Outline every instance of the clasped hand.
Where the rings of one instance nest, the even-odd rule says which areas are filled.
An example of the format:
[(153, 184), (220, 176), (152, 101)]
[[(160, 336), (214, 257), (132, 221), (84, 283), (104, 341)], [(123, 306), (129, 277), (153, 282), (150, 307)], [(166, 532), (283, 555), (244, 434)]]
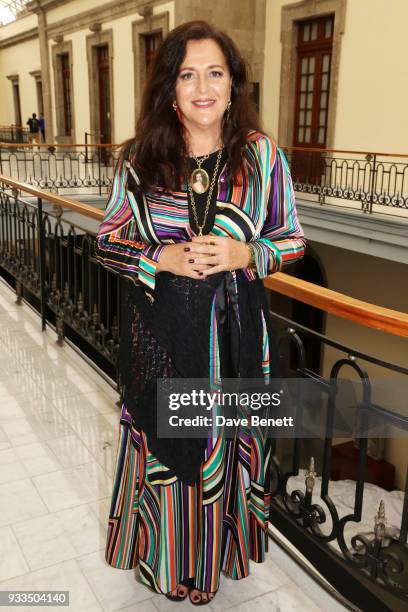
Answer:
[(221, 271), (227, 271), (246, 267), (249, 262), (249, 254), (244, 242), (227, 237), (207, 235), (203, 236), (193, 236), (191, 241), (166, 246), (160, 256), (156, 272), (167, 271), (180, 275), (201, 279)]

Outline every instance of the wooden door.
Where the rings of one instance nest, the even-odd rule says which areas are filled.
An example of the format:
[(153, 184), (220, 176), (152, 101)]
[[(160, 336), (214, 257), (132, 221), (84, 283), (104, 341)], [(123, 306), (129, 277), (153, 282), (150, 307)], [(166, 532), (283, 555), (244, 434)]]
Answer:
[(149, 69), (162, 42), (163, 38), (162, 31), (161, 31), (151, 33), (144, 35), (145, 49), (145, 62), (146, 74), (148, 73)]
[[(327, 123), (328, 113), (331, 60), (334, 20), (333, 16), (327, 16), (322, 18), (314, 19), (299, 23), (298, 32), (296, 84), (293, 147), (318, 148), (325, 148), (327, 136)], [(291, 167), (294, 180), (306, 183), (319, 184), (324, 170), (324, 159), (319, 152), (293, 152)]]
[[(102, 144), (111, 144), (111, 115), (110, 92), (110, 77), (109, 54), (109, 45), (103, 45), (98, 47), (97, 48), (98, 75), (99, 97), (99, 120), (100, 142)], [(105, 162), (109, 159), (108, 149), (102, 148), (101, 153), (101, 159)]]
[(14, 105), (15, 123), (15, 135), (12, 127), (11, 132), (11, 140), (18, 142), (23, 142), (22, 118), (21, 109), (20, 91), (18, 82), (13, 82), (12, 86), (13, 90)]
[(71, 136), (72, 130), (72, 120), (71, 97), (71, 74), (69, 56), (67, 52), (60, 55), (60, 57), (62, 84), (64, 122), (63, 123), (64, 136)]
[(111, 138), (110, 89), (109, 49), (109, 45), (105, 45), (97, 47), (98, 55), (98, 68), (99, 98), (99, 121), (101, 137), (101, 143), (110, 143)]

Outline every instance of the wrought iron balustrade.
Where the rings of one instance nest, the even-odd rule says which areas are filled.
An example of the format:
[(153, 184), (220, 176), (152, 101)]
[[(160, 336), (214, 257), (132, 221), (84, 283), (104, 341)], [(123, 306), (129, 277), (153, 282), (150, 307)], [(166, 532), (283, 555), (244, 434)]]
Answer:
[(379, 212), (391, 214), (400, 214), (408, 210), (408, 155), (365, 152), (284, 147), (284, 151), (289, 163), (295, 191), (300, 194), (305, 194), (313, 201), (317, 201), (321, 204), (337, 204), (361, 210), (365, 213)]
[[(370, 440), (359, 437), (352, 508), (348, 513), (341, 512), (334, 495), (336, 480), (333, 474), (337, 382), (346, 371), (360, 383), (361, 397), (355, 396), (353, 407), (365, 423), (374, 417), (385, 427), (393, 427), (405, 436), (408, 428), (408, 417), (393, 406), (372, 396), (373, 383), (368, 372), (373, 365), (387, 376), (408, 380), (408, 368), (404, 365), (394, 364), (368, 354), (356, 347), (347, 346), (283, 316), (276, 311), (270, 310), (278, 343), (284, 377), (309, 380), (321, 395), (321, 403), (302, 406), (301, 418), (323, 418), (323, 431), (319, 438), (272, 439), (270, 481), (273, 492), (269, 522), (287, 537), (336, 589), (363, 610), (402, 610), (408, 604), (408, 475), (404, 491), (400, 495), (400, 516), (392, 531), (388, 528), (387, 521), (391, 508), (385, 499), (370, 509), (372, 525), (368, 532), (359, 528), (363, 515), (363, 505), (368, 486), (367, 464), (370, 459)], [(115, 374), (120, 332), (120, 305), (126, 280), (99, 265), (92, 255), (95, 235), (43, 209), (46, 202), (69, 208), (100, 222), (103, 212), (69, 198), (47, 193), (0, 176), (0, 273), (16, 291), (17, 301), (29, 301), (41, 314), (43, 330), (47, 324), (55, 327), (60, 344), (66, 337), (84, 353), (121, 388)], [(264, 281), (266, 287), (287, 297), (366, 326), (408, 339), (408, 315), (362, 302), (278, 272)], [(327, 376), (306, 366), (310, 337), (322, 350), (330, 348), (335, 356), (326, 362)], [(23, 194), (38, 198), (35, 204), (25, 201)]]
[(7, 126), (0, 126), (0, 146), (4, 143), (22, 143), (20, 144), (28, 143), (29, 128), (21, 126), (13, 125)]
[[(408, 155), (364, 152), (282, 147), (290, 165), (295, 192), (309, 201), (342, 206), (370, 214), (374, 212), (408, 217)], [(62, 193), (66, 190), (106, 193), (111, 185), (119, 149), (118, 145), (77, 144), (73, 145), (44, 145), (6, 146), (0, 142), (0, 173), (28, 184)]]
[[(71, 209), (98, 219), (101, 212), (93, 207), (43, 192), (44, 198), (37, 198), (35, 203), (27, 201), (14, 190), (10, 193), (3, 189), (0, 192), (0, 267), (8, 280), (15, 286), (18, 302), (25, 298), (41, 313), (43, 330), (47, 321), (55, 326), (60, 343), (66, 335), (105, 372), (112, 378), (116, 378), (116, 361), (119, 327), (119, 306), (121, 297), (121, 283), (118, 276), (106, 272), (93, 257), (94, 234), (90, 233), (78, 225), (65, 222), (61, 217), (43, 209), (44, 201), (58, 206), (71, 205)], [(39, 194), (35, 188), (26, 188), (27, 195)]]
[(112, 183), (113, 174), (118, 155), (117, 148), (111, 145), (97, 145), (93, 144), (79, 145), (56, 145), (52, 144), (14, 145), (5, 146), (0, 142), (0, 174), (4, 175), (27, 184), (59, 193), (63, 193), (67, 190), (71, 190), (77, 193), (107, 193)]
[[(313, 397), (320, 395), (319, 402), (314, 403), (298, 398), (301, 407), (297, 415), (301, 421), (320, 425), (321, 436), (273, 440), (271, 477), (274, 487), (270, 518), (271, 524), (287, 537), (335, 588), (363, 610), (404, 610), (408, 603), (408, 466), (401, 460), (406, 472), (404, 490), (395, 495), (371, 485), (373, 476), (367, 466), (373, 455), (382, 458), (386, 438), (408, 436), (408, 412), (405, 401), (400, 399), (408, 389), (408, 364), (391, 363), (321, 334), (271, 310), (271, 315), (278, 342), (284, 377), (294, 377), (307, 381), (315, 390)], [(282, 274), (276, 274), (264, 280), (266, 288), (351, 320), (408, 339), (408, 315), (372, 305)], [(343, 445), (348, 449), (341, 456), (341, 461), (351, 460), (346, 470), (354, 472), (351, 480), (338, 481), (339, 459), (336, 455), (336, 424), (344, 403), (338, 398), (347, 382), (352, 393), (351, 415), (355, 417), (355, 439)], [(307, 365), (307, 351), (311, 339), (322, 353), (330, 349), (333, 358), (325, 362), (326, 377), (319, 371), (313, 371)], [(386, 392), (381, 395), (379, 382), (388, 381)], [(377, 501), (368, 510), (365, 495)], [(375, 438), (369, 436), (369, 431), (376, 432)], [(374, 377), (369, 375), (370, 370), (377, 372)], [(347, 503), (344, 498), (347, 481)]]

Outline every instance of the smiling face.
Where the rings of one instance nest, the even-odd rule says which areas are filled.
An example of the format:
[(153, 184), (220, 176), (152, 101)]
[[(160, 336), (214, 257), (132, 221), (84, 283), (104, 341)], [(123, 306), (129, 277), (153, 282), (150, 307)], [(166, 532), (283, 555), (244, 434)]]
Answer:
[(203, 39), (201, 40), (188, 40), (186, 47), (186, 55), (180, 67), (175, 89), (177, 104), (183, 116), (183, 121), (187, 128), (211, 128), (220, 127), (224, 113), (231, 95), (232, 78), (225, 58), (221, 49), (213, 39)]

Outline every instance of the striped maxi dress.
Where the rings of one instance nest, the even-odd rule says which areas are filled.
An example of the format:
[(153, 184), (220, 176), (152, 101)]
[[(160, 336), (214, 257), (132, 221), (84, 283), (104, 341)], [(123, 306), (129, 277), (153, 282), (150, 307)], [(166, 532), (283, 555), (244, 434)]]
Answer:
[[(189, 487), (149, 451), (145, 433), (136, 427), (124, 402), (120, 416), (120, 427), (106, 545), (106, 560), (112, 567), (129, 570), (139, 566), (139, 579), (158, 593), (169, 593), (184, 578), (195, 577), (195, 587), (211, 593), (218, 590), (221, 570), (233, 579), (241, 579), (249, 575), (249, 561), (262, 562), (268, 549), (267, 529), (270, 501), (268, 482), (271, 454), (270, 440), (238, 432), (234, 440), (216, 436), (208, 439), (198, 485)], [(257, 270), (243, 269), (247, 282), (267, 276), (304, 257), (305, 237), (297, 216), (291, 176), (284, 154), (270, 137), (253, 130), (248, 135), (246, 150), (255, 170), (251, 177), (243, 169), (238, 185), (227, 182), (225, 165), (220, 173), (216, 187), (216, 212), (210, 235), (225, 236), (252, 243)], [(194, 234), (189, 222), (188, 200), (186, 191), (167, 194), (145, 194), (140, 202), (127, 187), (129, 164), (121, 159), (116, 168), (111, 192), (96, 240), (95, 255), (101, 264), (127, 277), (135, 284), (154, 289), (157, 262), (165, 245), (189, 240)], [(211, 310), (209, 378), (214, 388), (220, 388), (221, 372), (219, 336), (213, 302)], [(265, 381), (269, 378), (271, 359), (267, 326), (262, 312), (262, 370)], [(139, 317), (137, 334), (146, 339), (150, 333)]]

